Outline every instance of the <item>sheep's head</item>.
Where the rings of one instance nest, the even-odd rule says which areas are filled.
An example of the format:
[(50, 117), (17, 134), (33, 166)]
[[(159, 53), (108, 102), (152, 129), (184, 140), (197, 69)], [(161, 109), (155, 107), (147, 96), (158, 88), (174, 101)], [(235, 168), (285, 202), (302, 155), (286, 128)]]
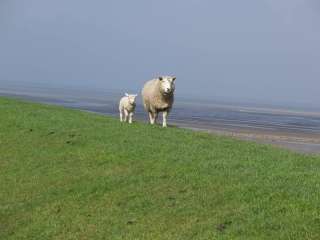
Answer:
[(175, 91), (175, 83), (176, 77), (170, 76), (162, 76), (158, 78), (160, 82), (160, 88), (161, 92), (165, 95), (169, 95), (174, 93), (173, 92)]
[(135, 100), (137, 96), (137, 94), (131, 94), (125, 93), (125, 96), (128, 97), (129, 101), (129, 102), (131, 105), (135, 104)]

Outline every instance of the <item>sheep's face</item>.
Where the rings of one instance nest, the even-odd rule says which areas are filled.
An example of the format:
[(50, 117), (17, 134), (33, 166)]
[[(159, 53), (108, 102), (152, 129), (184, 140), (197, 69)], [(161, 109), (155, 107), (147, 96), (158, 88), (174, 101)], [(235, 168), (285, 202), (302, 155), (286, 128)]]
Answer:
[(137, 96), (136, 94), (129, 94), (127, 93), (125, 94), (128, 98), (129, 102), (131, 105), (135, 104), (135, 100)]
[(163, 77), (159, 77), (160, 83), (161, 92), (166, 95), (168, 95), (172, 94), (175, 90), (175, 81), (176, 77), (168, 76), (161, 76)]

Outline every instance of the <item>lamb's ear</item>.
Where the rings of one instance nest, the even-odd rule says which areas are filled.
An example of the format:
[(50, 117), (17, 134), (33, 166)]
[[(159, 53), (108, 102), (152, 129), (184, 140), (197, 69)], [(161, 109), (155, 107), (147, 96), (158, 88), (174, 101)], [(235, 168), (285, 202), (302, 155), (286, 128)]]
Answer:
[(162, 78), (161, 76), (157, 78), (161, 81), (163, 80), (163, 77)]
[(128, 97), (130, 95), (128, 93), (124, 93), (126, 94), (124, 95)]
[(176, 79), (175, 75), (173, 78), (172, 76), (172, 78), (173, 83)]

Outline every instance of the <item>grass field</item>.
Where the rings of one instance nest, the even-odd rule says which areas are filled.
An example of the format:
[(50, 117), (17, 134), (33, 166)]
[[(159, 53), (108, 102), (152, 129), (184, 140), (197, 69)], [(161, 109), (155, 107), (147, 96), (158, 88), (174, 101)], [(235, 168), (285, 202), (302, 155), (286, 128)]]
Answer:
[(174, 128), (163, 129), (159, 127), (136, 123), (131, 126), (119, 123), (117, 119), (58, 107), (48, 106), (0, 98), (0, 239), (132, 239), (182, 239), (320, 239), (320, 157), (302, 155), (264, 145), (260, 145), (207, 134)]

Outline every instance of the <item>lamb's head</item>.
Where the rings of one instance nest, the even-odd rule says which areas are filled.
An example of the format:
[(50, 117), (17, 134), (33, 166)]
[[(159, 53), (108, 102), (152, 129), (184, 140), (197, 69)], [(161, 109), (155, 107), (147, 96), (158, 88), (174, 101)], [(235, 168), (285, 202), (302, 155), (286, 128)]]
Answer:
[(135, 104), (135, 100), (137, 96), (137, 94), (131, 94), (125, 93), (125, 96), (128, 97), (129, 101), (130, 104), (133, 105)]
[(175, 89), (175, 83), (176, 77), (170, 76), (161, 76), (160, 78), (159, 76), (160, 86), (160, 90), (162, 94), (166, 95), (170, 95), (174, 93)]

